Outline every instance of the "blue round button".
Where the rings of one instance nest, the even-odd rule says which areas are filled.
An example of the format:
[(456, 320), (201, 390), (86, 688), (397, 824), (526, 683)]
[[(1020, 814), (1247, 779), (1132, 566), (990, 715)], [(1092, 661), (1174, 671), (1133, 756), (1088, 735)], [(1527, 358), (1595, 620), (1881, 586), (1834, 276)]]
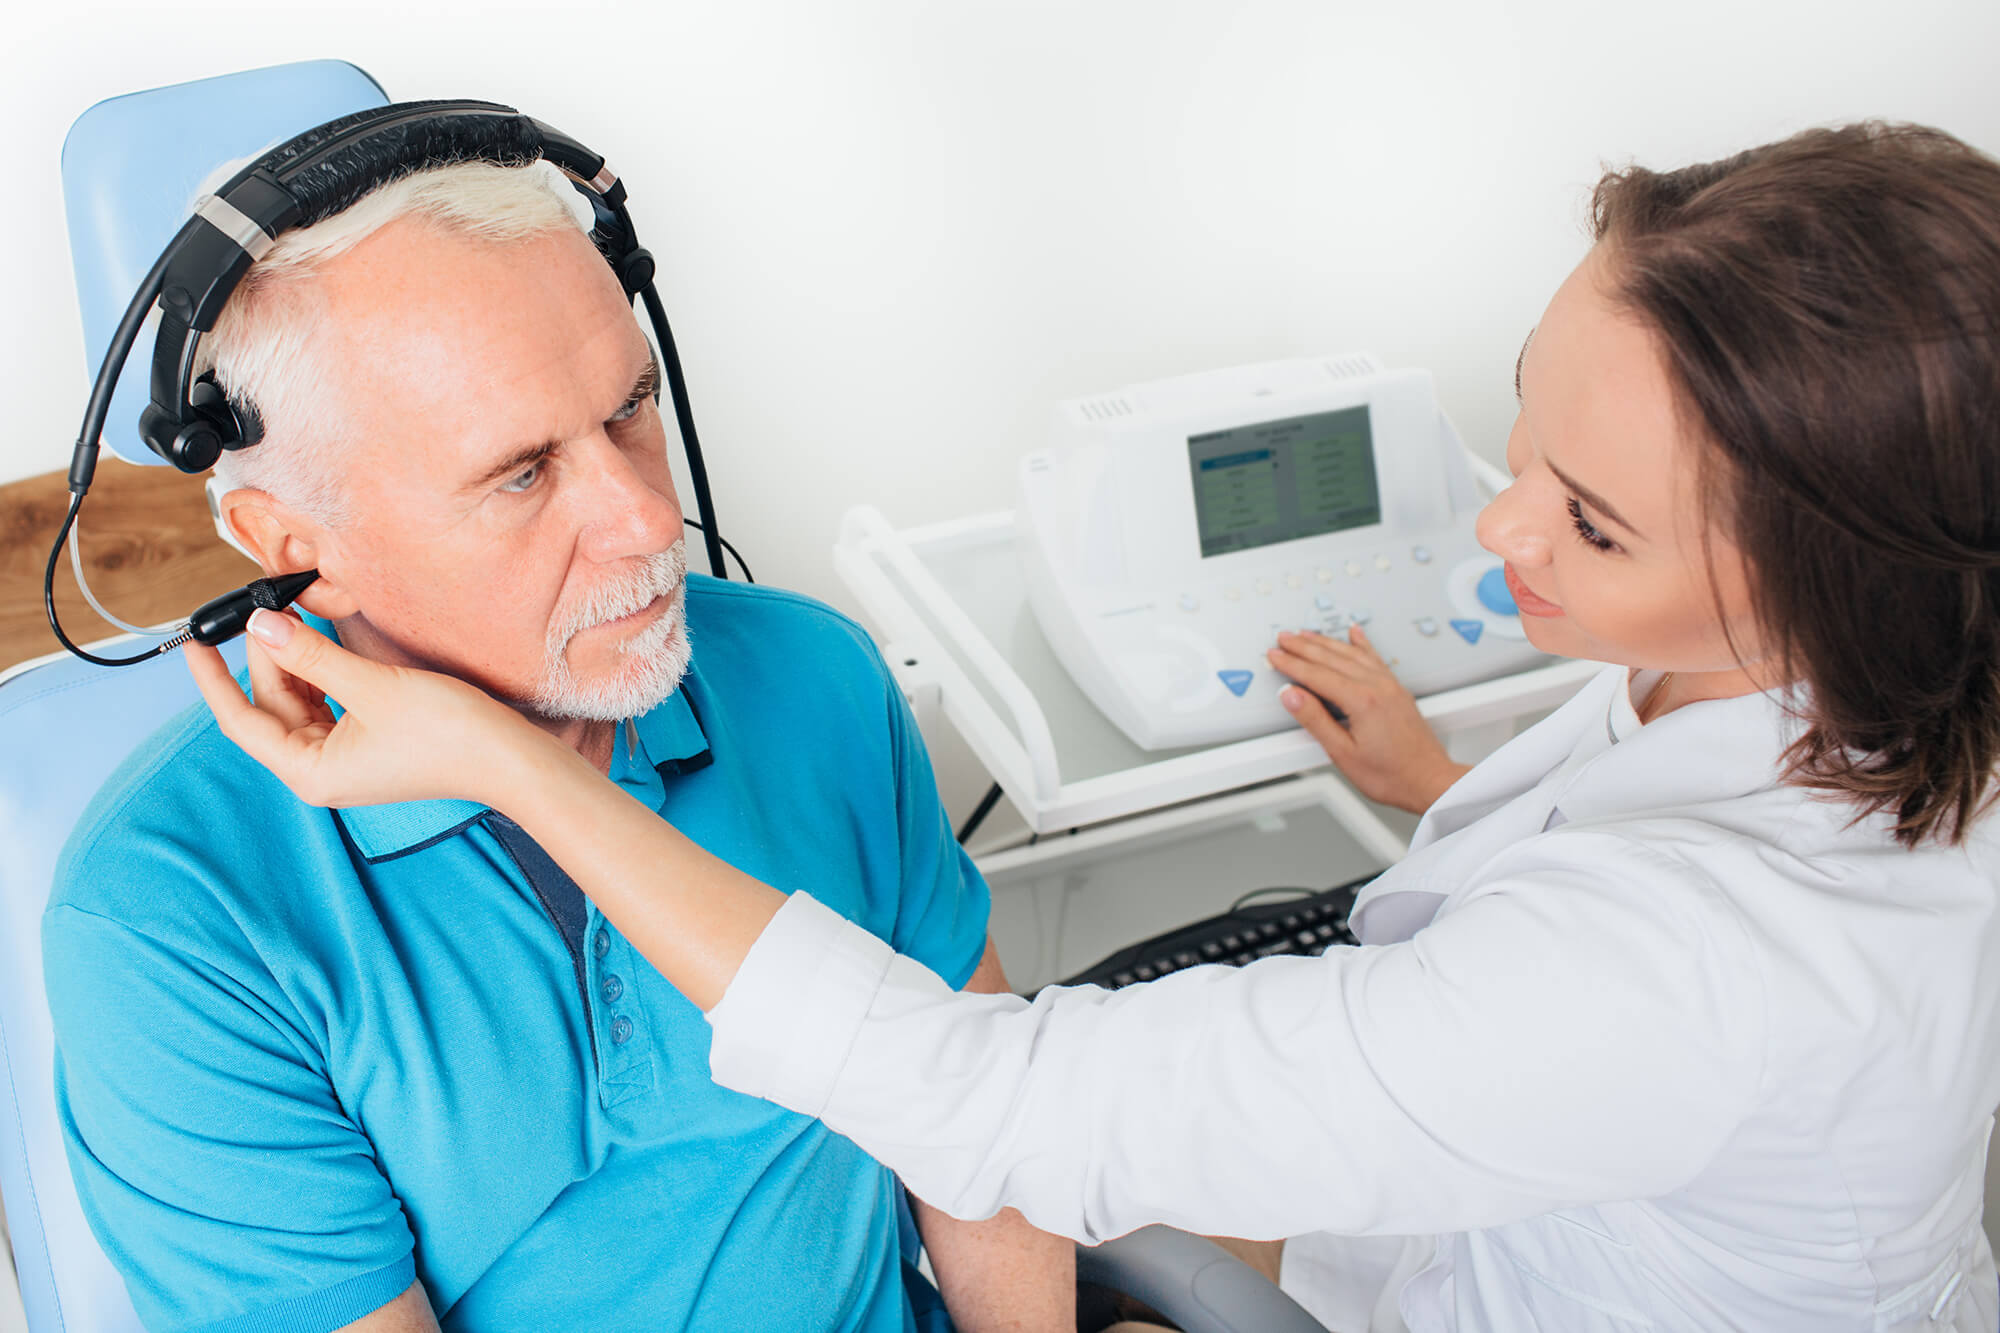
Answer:
[(624, 992), (624, 984), (621, 978), (614, 974), (603, 978), (600, 988), (600, 992), (605, 1002), (614, 1003), (621, 998)]
[(1481, 604), (1497, 615), (1513, 616), (1518, 614), (1518, 609), (1506, 584), (1503, 569), (1495, 567), (1481, 577), (1476, 587), (1476, 594)]
[(629, 1019), (621, 1015), (614, 1018), (610, 1030), (611, 1039), (614, 1045), (622, 1046), (631, 1038), (633, 1030), (633, 1026)]

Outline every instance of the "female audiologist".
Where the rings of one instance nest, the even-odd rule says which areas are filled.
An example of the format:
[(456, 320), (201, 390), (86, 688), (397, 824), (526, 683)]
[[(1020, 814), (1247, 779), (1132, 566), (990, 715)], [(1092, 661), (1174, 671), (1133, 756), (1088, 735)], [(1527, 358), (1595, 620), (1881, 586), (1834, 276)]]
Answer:
[[(634, 944), (711, 1019), (716, 1079), (826, 1120), (945, 1211), (976, 1218), (1012, 1204), (1042, 1228), (1095, 1240), (1153, 1222), (1289, 1243), (1285, 1283), (1350, 1329), (1980, 1329), (1996, 1327), (1996, 1269), (1981, 1227), (1983, 1155), (2000, 1089), (2000, 848), (1985, 813), (2000, 745), (2000, 165), (1933, 130), (1858, 126), (1810, 133), (1712, 164), (1607, 175), (1594, 195), (1595, 246), (1551, 300), (1516, 369), (1522, 409), (1506, 447), (1514, 482), (1479, 518), (1538, 648), (1612, 664), (1571, 701), (1468, 773), (1450, 764), (1367, 641), (1281, 635), (1272, 663), (1349, 716), (1344, 729), (1297, 688), (1287, 703), (1363, 791), (1425, 813), (1409, 855), (1361, 894), (1358, 949), (1187, 971), (1127, 990), (964, 996), (811, 900), (812, 884), (765, 887), (709, 856), (514, 713), (460, 682), (363, 662), (284, 615), (259, 614), (249, 704), (211, 652), (188, 651), (220, 726), (309, 802), (340, 805), (456, 795), (498, 807), (528, 830)], [(1396, 1251), (1355, 1293), (1351, 1237)], [(338, 724), (299, 679), (346, 706)]]

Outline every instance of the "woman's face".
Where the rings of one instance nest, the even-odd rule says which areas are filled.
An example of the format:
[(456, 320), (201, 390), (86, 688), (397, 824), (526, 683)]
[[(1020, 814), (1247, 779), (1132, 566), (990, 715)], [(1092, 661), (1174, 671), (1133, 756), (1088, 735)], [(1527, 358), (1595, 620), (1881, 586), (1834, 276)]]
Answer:
[(1600, 245), (1561, 286), (1523, 351), (1518, 377), (1521, 409), (1508, 440), (1507, 463), (1516, 480), (1478, 516), (1477, 539), (1502, 560), (1530, 642), (1548, 653), (1683, 673), (1740, 671), (1723, 629), (1728, 620), (1746, 657), (1757, 654), (1744, 561), (1720, 530), (1709, 534), (1722, 608), (1710, 585), (1702, 543), (1706, 521), (1698, 501), (1693, 440), (1684, 429), (1654, 334), (1609, 298), (1607, 254)]

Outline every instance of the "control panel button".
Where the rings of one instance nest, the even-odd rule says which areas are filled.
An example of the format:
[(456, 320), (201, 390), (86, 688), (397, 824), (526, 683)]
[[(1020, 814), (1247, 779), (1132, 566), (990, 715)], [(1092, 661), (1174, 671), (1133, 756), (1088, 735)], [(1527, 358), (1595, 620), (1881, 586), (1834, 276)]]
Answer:
[(1315, 597), (1314, 602), (1316, 608), (1321, 611), (1330, 611), (1334, 609), (1335, 601), (1330, 595), (1320, 594)]
[(1240, 600), (1242, 595), (1240, 588), (1232, 586), (1226, 589), (1225, 594), (1228, 600), (1235, 601)]
[(1431, 551), (1428, 547), (1419, 545), (1411, 548), (1411, 557), (1414, 562), (1420, 564), (1429, 564), (1433, 557)]
[(1349, 576), (1358, 577), (1364, 572), (1364, 567), (1360, 561), (1356, 560), (1349, 560), (1345, 562), (1345, 570)]
[(1455, 618), (1450, 622), (1453, 629), (1469, 644), (1476, 644), (1479, 640), (1484, 629), (1484, 622), (1477, 620)]
[(1491, 555), (1483, 554), (1460, 561), (1449, 570), (1444, 579), (1446, 600), (1451, 612), (1458, 617), (1481, 624), (1485, 636), (1520, 642), (1526, 639), (1525, 628), (1506, 586), (1502, 563)]
[(1200, 605), (1198, 599), (1191, 594), (1184, 593), (1179, 596), (1178, 601), (1179, 610), (1190, 613), (1196, 612)]
[(1318, 581), (1323, 582), (1331, 582), (1335, 574), (1332, 569), (1325, 567), (1318, 567), (1315, 571), (1315, 576)]
[(1253, 679), (1253, 672), (1241, 669), (1225, 669), (1217, 672), (1218, 677), (1226, 688), (1234, 695), (1238, 697), (1244, 696)]
[(1439, 625), (1436, 619), (1429, 617), (1424, 617), (1416, 620), (1414, 625), (1418, 632), (1428, 638), (1439, 634)]
[(1372, 620), (1372, 612), (1366, 608), (1355, 610), (1349, 613), (1350, 618), (1356, 625), (1367, 626)]
[(1285, 576), (1285, 585), (1288, 589), (1297, 590), (1302, 586), (1302, 579), (1297, 573), (1292, 573)]
[(1387, 572), (1392, 568), (1392, 560), (1385, 554), (1376, 554), (1373, 560), (1374, 566), (1378, 571)]
[(1260, 578), (1255, 581), (1255, 588), (1258, 594), (1263, 595), (1270, 595), (1273, 590), (1273, 585), (1269, 579), (1264, 578)]
[(1506, 583), (1504, 571), (1498, 567), (1489, 571), (1480, 578), (1475, 589), (1478, 600), (1485, 608), (1498, 615), (1512, 616), (1518, 614), (1518, 609)]

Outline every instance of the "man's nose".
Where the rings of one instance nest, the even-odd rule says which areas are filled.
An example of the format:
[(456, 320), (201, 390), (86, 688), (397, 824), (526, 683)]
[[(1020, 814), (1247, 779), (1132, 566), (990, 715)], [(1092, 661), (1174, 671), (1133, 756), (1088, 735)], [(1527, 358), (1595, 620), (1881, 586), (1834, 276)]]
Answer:
[(587, 452), (592, 461), (591, 474), (578, 499), (584, 504), (582, 542), (586, 554), (596, 561), (606, 562), (664, 551), (683, 536), (682, 514), (663, 458), (656, 479), (635, 464), (635, 460), (606, 437), (601, 436)]

